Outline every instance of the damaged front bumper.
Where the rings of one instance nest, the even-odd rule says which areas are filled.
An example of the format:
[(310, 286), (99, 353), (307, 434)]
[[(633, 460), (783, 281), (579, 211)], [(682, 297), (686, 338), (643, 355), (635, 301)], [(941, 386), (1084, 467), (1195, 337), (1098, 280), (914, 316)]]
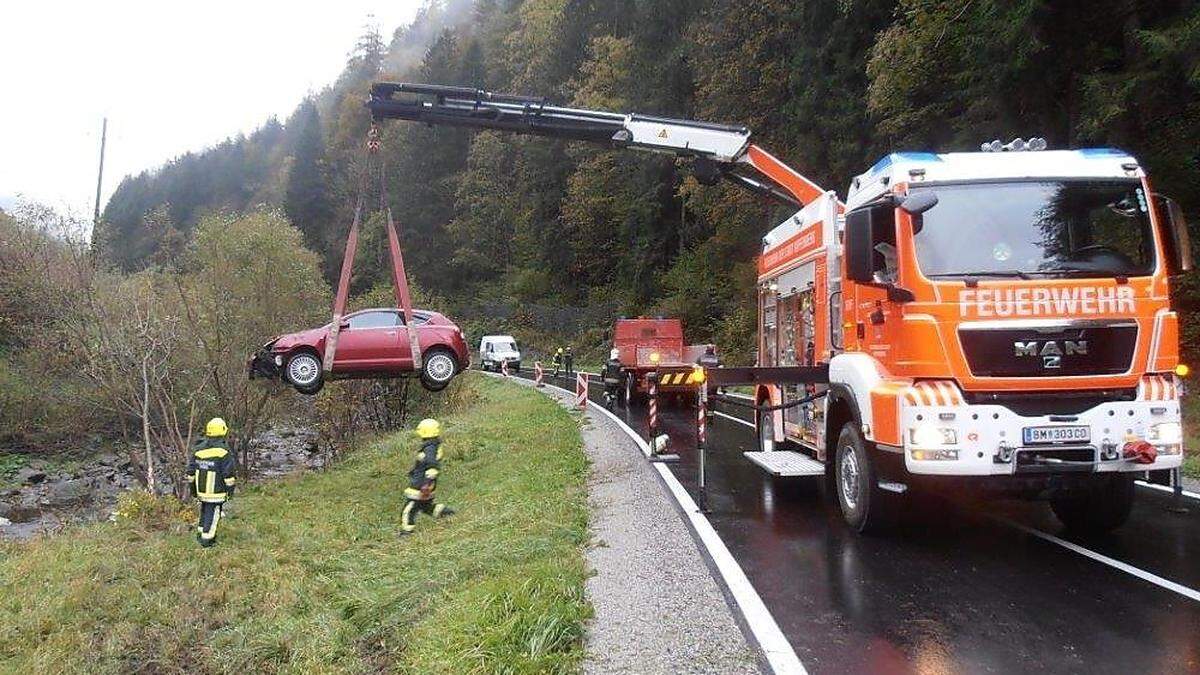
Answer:
[(248, 378), (253, 380), (257, 378), (272, 379), (281, 378), (283, 370), (283, 355), (274, 353), (272, 349), (274, 340), (259, 348), (247, 361)]

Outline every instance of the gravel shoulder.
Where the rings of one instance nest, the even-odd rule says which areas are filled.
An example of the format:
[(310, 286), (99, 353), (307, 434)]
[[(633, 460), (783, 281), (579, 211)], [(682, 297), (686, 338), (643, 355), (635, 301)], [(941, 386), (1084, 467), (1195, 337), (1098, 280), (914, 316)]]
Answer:
[[(639, 449), (611, 420), (590, 410), (581, 417), (581, 434), (592, 465), (588, 482), (592, 542), (585, 556), (593, 573), (585, 588), (595, 614), (587, 630), (584, 673), (760, 673), (756, 650), (749, 645), (717, 581), (713, 577), (675, 503)], [(551, 388), (544, 391), (565, 406), (571, 406), (570, 396)], [(527, 381), (513, 378), (512, 382), (529, 386)]]

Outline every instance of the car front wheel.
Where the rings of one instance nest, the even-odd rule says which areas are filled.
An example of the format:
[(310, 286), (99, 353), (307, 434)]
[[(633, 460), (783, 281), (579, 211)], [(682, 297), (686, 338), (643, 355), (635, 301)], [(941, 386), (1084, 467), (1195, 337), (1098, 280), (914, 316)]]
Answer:
[(313, 395), (320, 391), (324, 384), (322, 368), (322, 364), (317, 355), (311, 352), (304, 351), (292, 355), (286, 363), (285, 376), (288, 382), (293, 385), (298, 392), (308, 395)]
[(457, 373), (458, 369), (457, 359), (446, 349), (439, 348), (431, 350), (424, 355), (421, 374), (421, 382), (423, 387), (430, 391), (440, 391), (446, 387)]

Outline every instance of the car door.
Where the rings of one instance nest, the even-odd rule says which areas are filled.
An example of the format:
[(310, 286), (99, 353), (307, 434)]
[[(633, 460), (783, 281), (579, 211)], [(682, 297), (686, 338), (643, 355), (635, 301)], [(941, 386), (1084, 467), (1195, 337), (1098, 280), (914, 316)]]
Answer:
[[(370, 310), (350, 315), (346, 319), (346, 326), (340, 331), (333, 369), (338, 372), (385, 371), (398, 367), (402, 360), (401, 345), (404, 351), (408, 351), (407, 336), (402, 330), (397, 312), (385, 310)], [(411, 356), (408, 360), (411, 368)]]

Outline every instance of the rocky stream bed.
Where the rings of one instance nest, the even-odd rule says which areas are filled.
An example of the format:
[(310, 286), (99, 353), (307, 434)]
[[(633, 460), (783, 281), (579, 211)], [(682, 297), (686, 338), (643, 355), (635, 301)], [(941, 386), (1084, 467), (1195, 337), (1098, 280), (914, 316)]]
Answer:
[[(66, 463), (39, 458), (32, 459), (16, 473), (8, 488), (0, 492), (0, 539), (21, 540), (40, 534), (52, 534), (69, 524), (109, 519), (121, 492), (144, 487), (129, 456), (107, 451)], [(322, 468), (328, 460), (320, 450), (315, 431), (303, 427), (279, 426), (258, 435), (251, 441), (251, 480), (263, 480), (307, 470)], [(168, 493), (173, 487), (165, 476), (158, 481), (157, 492)]]

